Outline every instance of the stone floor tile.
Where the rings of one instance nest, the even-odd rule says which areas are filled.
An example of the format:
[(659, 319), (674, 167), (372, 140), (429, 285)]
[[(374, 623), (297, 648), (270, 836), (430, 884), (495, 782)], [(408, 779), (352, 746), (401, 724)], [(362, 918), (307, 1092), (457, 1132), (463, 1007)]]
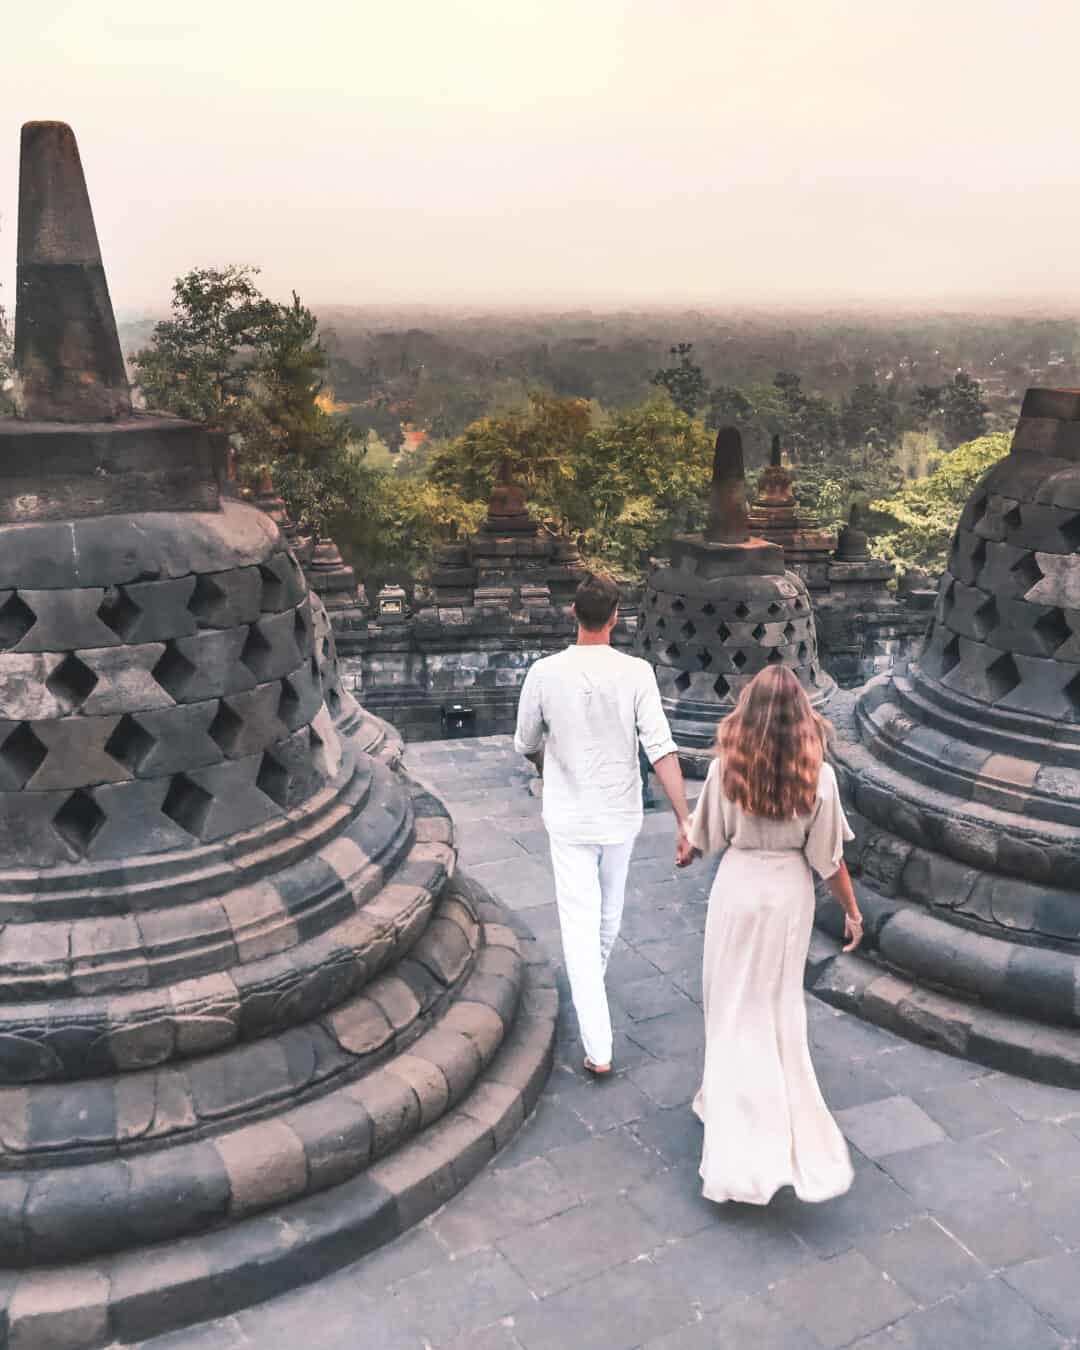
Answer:
[(917, 1304), (928, 1305), (978, 1279), (985, 1278), (989, 1273), (986, 1267), (933, 1219), (924, 1217), (913, 1221), (909, 1226), (863, 1242), (860, 1247), (864, 1255), (906, 1291)]
[(499, 1250), (514, 1266), (537, 1297), (543, 1298), (625, 1262), (650, 1253), (663, 1241), (663, 1233), (623, 1197), (615, 1196), (580, 1206), (543, 1223), (500, 1240), (497, 1244)]
[(601, 1132), (639, 1119), (655, 1110), (657, 1105), (635, 1084), (630, 1075), (641, 1068), (623, 1070), (619, 1068), (612, 1074), (599, 1079), (588, 1076), (578, 1067), (574, 1071), (562, 1070), (564, 1074), (574, 1074), (570, 1082), (560, 1086), (560, 1096), (591, 1130)]
[[(969, 1193), (960, 1192), (935, 1204), (933, 1217), (957, 1240), (990, 1268), (995, 1270), (1059, 1251), (1062, 1245), (1054, 1235), (1058, 1225), (1053, 1214), (1041, 1209), (1030, 1192), (984, 1193), (975, 1190)], [(1075, 1200), (1061, 1201), (1061, 1190), (1056, 1188), (1056, 1210), (1064, 1210), (1067, 1224), (1074, 1225)]]
[(667, 1110), (659, 1110), (635, 1123), (632, 1131), (640, 1141), (657, 1152), (669, 1165), (691, 1164), (696, 1168), (700, 1165), (702, 1146), (702, 1126), (692, 1112), (684, 1107)]
[(625, 985), (636, 983), (644, 979), (652, 978), (658, 974), (658, 968), (638, 951), (620, 938), (616, 943), (607, 967), (606, 980), (607, 987), (617, 992)]
[(727, 1305), (717, 1311), (702, 1315), (700, 1319), (646, 1344), (642, 1350), (763, 1350), (821, 1350), (821, 1344), (808, 1330), (758, 1299), (743, 1299)]
[(960, 1143), (951, 1139), (942, 1142), (889, 1155), (881, 1160), (882, 1167), (911, 1195), (925, 1208), (933, 1209), (937, 1205), (957, 1197), (974, 1193), (1005, 1193), (1017, 1188), (1020, 1179), (982, 1143)]
[[(859, 1060), (881, 1055), (884, 1051), (893, 1051), (897, 1048), (911, 1048), (905, 1042), (876, 1026), (848, 1015), (825, 1023), (812, 1022), (809, 1026), (809, 1039), (812, 1050), (821, 1046), (836, 1055)], [(881, 1068), (876, 1062), (874, 1067)]]
[[(246, 1340), (242, 1345), (264, 1350), (338, 1350), (351, 1345), (379, 1346), (379, 1350), (425, 1350), (425, 1334), (403, 1307), (396, 1303), (393, 1294), (374, 1294), (356, 1280), (356, 1268), (348, 1268), (319, 1281), (317, 1302), (312, 1299), (312, 1291), (302, 1288), (237, 1313), (235, 1320)], [(445, 1275), (435, 1284), (448, 1286), (452, 1277)], [(177, 1350), (186, 1350), (186, 1346), (177, 1345)], [(158, 1343), (153, 1343), (153, 1350), (159, 1350)]]
[[(398, 1284), (384, 1300), (386, 1311), (419, 1328), (428, 1340), (436, 1345), (513, 1313), (533, 1301), (526, 1282), (510, 1262), (498, 1251), (482, 1251), (448, 1264), (440, 1278), (434, 1279), (427, 1273), (420, 1273)], [(351, 1343), (364, 1344), (365, 1338), (358, 1335)], [(366, 1344), (382, 1346), (378, 1340), (367, 1338)]]
[[(480, 1330), (470, 1330), (439, 1347), (439, 1350), (522, 1350), (521, 1343), (513, 1332), (514, 1316), (509, 1317)], [(369, 1350), (381, 1350), (381, 1347), (372, 1346)]]
[[(1069, 1179), (1080, 1178), (1080, 1139), (1062, 1125), (1049, 1121), (1017, 1122), (987, 1137), (986, 1146), (1002, 1159), (1027, 1183), (1045, 1178), (1066, 1186)], [(1080, 1205), (1080, 1181), (1072, 1187)]]
[(628, 1037), (654, 1057), (661, 1058), (691, 1054), (703, 1044), (704, 1033), (701, 1010), (689, 1003), (687, 1007), (644, 1022), (635, 1023), (627, 1032)]
[(1016, 1290), (1066, 1338), (1080, 1338), (1080, 1252), (1062, 1253), (1015, 1266), (1003, 1274), (1004, 1281)]
[(634, 1022), (645, 1021), (675, 1011), (685, 1010), (689, 1003), (686, 994), (674, 984), (673, 980), (666, 974), (653, 974), (642, 979), (620, 983), (611, 990), (610, 999), (612, 1004), (622, 1007)]
[(895, 1096), (895, 1089), (878, 1072), (872, 1059), (866, 1060), (839, 1059), (818, 1049), (812, 1055), (815, 1072), (824, 1098), (834, 1112)]
[(153, 1341), (154, 1350), (247, 1350), (253, 1344), (245, 1335), (236, 1319), (231, 1317), (190, 1328), (184, 1328), (157, 1338)]
[(627, 1197), (633, 1205), (670, 1238), (689, 1236), (716, 1222), (718, 1214), (717, 1207), (703, 1196), (698, 1166), (685, 1164), (678, 1167), (670, 1167), (628, 1190)]
[(912, 1313), (894, 1329), (894, 1337), (902, 1350), (1063, 1350), (1067, 1343), (1024, 1298), (999, 1278), (991, 1278), (973, 1284), (957, 1294), (929, 1308)]
[(984, 1085), (987, 1091), (999, 1099), (1023, 1120), (1054, 1120), (1063, 1121), (1080, 1117), (1080, 1093), (1073, 1089), (1045, 1084), (999, 1074), (986, 1077)]
[(567, 1188), (575, 1190), (587, 1199), (616, 1195), (645, 1180), (663, 1168), (664, 1164), (655, 1152), (645, 1147), (623, 1126), (570, 1147), (553, 1150), (546, 1155), (546, 1159)]
[(879, 1159), (888, 1155), (946, 1140), (946, 1132), (909, 1098), (895, 1096), (836, 1111), (836, 1119), (845, 1135), (870, 1159)]
[(623, 1350), (628, 1350), (694, 1317), (694, 1305), (682, 1290), (665, 1282), (650, 1261), (633, 1261), (574, 1284), (534, 1305), (515, 1318), (514, 1331), (525, 1350)]
[(555, 901), (554, 884), (549, 870), (523, 855), (521, 860), (515, 859), (479, 864), (469, 868), (470, 875), (493, 893), (508, 908), (516, 912), (524, 912)]
[(658, 969), (664, 972), (671, 972), (680, 969), (685, 969), (695, 965), (700, 969), (703, 951), (701, 934), (691, 932), (675, 937), (668, 937), (660, 940), (644, 941), (635, 944), (637, 952)]
[(569, 1145), (591, 1137), (591, 1132), (581, 1119), (569, 1106), (554, 1095), (541, 1097), (533, 1113), (522, 1128), (497, 1156), (495, 1162), (497, 1168), (515, 1167), (554, 1148)]
[(852, 1187), (845, 1195), (822, 1204), (806, 1204), (798, 1200), (789, 1189), (773, 1199), (772, 1206), (792, 1231), (821, 1257), (833, 1257), (895, 1228), (902, 1227), (922, 1212), (922, 1208), (890, 1177), (875, 1164), (865, 1167), (857, 1167)]
[(926, 1047), (905, 1042), (897, 1037), (892, 1037), (892, 1047), (874, 1060), (874, 1066), (900, 1095), (911, 1095), (917, 1091), (926, 1091), (987, 1076), (988, 1072), (985, 1067)]
[(381, 1287), (389, 1287), (398, 1281), (442, 1263), (446, 1258), (446, 1252), (427, 1227), (421, 1226), (412, 1229), (385, 1246), (377, 1249), (365, 1259), (365, 1275)]
[(807, 1328), (829, 1350), (845, 1346), (898, 1320), (914, 1307), (913, 1300), (860, 1252), (849, 1252), (813, 1266), (770, 1289), (767, 1298), (769, 1304)]
[(635, 1085), (657, 1106), (663, 1108), (688, 1107), (701, 1084), (703, 1055), (695, 1055), (689, 1058), (675, 1058), (651, 1061), (637, 1066), (629, 1070), (628, 1075)]
[(762, 1292), (775, 1282), (792, 1276), (802, 1269), (822, 1265), (770, 1209), (730, 1204), (715, 1207), (716, 1215), (713, 1224), (679, 1241), (667, 1244), (653, 1256), (664, 1280), (680, 1288), (706, 1310), (716, 1309), (735, 1299)]
[(555, 1150), (544, 1157), (533, 1158), (515, 1167), (490, 1169), (480, 1174), (463, 1193), (441, 1209), (428, 1221), (432, 1233), (445, 1250), (457, 1257), (493, 1244), (498, 1238), (522, 1228), (534, 1225), (578, 1205), (583, 1197), (582, 1191), (562, 1176), (549, 1159), (569, 1150)]
[(913, 1098), (952, 1138), (960, 1140), (982, 1136), (1016, 1123), (1017, 1116), (1000, 1098), (989, 1091), (986, 1078), (976, 1078), (967, 1081), (913, 1092)]

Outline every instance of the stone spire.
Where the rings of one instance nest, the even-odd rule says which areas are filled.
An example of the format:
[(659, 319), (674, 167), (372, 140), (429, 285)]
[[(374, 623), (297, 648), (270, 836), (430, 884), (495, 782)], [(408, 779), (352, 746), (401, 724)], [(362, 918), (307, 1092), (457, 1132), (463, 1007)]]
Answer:
[(709, 512), (704, 538), (711, 543), (738, 544), (746, 542), (750, 536), (747, 520), (743, 447), (739, 431), (733, 427), (724, 427), (718, 431), (714, 455), (712, 484), (710, 489)]
[(62, 122), (30, 122), (22, 128), (18, 228), (15, 345), (17, 415), (31, 421), (89, 422), (110, 421), (131, 416), (131, 397), (79, 153), (73, 132)]

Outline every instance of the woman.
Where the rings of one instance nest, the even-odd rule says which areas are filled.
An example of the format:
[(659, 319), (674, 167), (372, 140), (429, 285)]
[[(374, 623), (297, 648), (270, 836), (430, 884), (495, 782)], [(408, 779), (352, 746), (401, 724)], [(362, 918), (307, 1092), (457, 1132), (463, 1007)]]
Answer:
[(710, 893), (704, 948), (705, 1070), (694, 1110), (705, 1125), (701, 1174), (707, 1199), (766, 1205), (780, 1188), (791, 1185), (801, 1200), (819, 1202), (846, 1192), (853, 1178), (848, 1148), (821, 1095), (809, 1055), (802, 976), (815, 912), (812, 869), (826, 879), (845, 913), (846, 952), (861, 941), (862, 921), (843, 858), (843, 843), (852, 836), (841, 806), (835, 774), (825, 760), (825, 727), (793, 674), (783, 666), (770, 666), (744, 689), (734, 712), (718, 727), (718, 748), (691, 823), (689, 840), (679, 842), (680, 867), (702, 853), (725, 850)]

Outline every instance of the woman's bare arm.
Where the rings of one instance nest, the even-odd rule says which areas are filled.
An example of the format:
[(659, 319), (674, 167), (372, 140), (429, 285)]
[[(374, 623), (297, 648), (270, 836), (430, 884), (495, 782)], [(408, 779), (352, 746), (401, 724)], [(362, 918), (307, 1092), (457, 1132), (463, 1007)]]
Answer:
[(840, 867), (827, 881), (833, 896), (845, 913), (845, 936), (848, 940), (842, 951), (847, 952), (855, 950), (863, 939), (863, 922), (846, 863), (841, 861)]

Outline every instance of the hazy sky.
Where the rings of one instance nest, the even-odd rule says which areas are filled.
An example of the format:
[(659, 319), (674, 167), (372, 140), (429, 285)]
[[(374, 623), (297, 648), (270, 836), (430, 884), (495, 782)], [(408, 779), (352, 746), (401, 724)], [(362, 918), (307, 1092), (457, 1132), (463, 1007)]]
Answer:
[(976, 299), (1080, 300), (1080, 144), (1076, 108), (1080, 7), (1075, 0), (385, 0), (77, 0), (4, 6), (0, 124), (0, 298), (12, 299), (19, 124), (34, 117), (71, 121), (80, 142), (115, 302), (123, 310), (165, 306), (173, 276), (195, 265), (258, 262), (266, 290), (282, 297), (294, 286), (310, 303), (454, 302), (557, 305), (774, 303), (909, 298), (945, 305)]

